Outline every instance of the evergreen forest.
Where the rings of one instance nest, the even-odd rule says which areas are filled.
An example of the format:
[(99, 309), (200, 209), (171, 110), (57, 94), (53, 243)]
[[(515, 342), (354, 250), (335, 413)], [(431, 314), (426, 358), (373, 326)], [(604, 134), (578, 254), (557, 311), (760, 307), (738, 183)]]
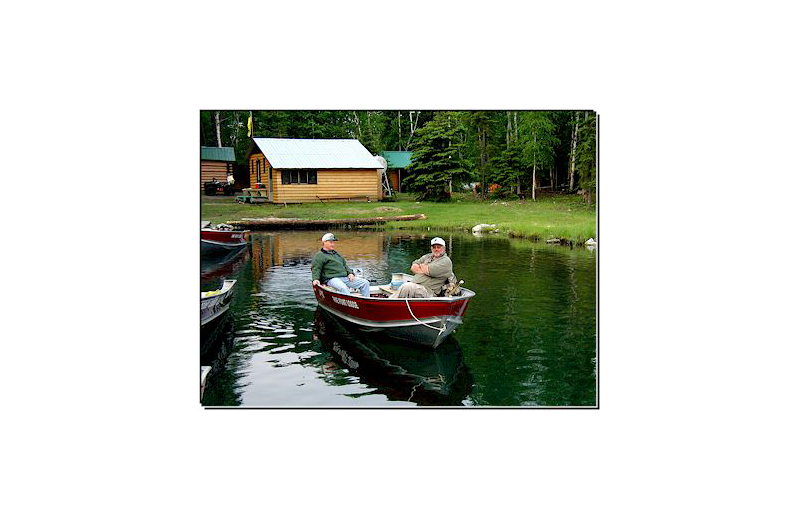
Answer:
[(535, 198), (538, 190), (581, 192), (590, 206), (596, 198), (597, 152), (597, 116), (594, 111), (580, 110), (534, 111), (420, 111), (416, 110), (290, 111), (220, 111), (200, 112), (200, 134), (202, 146), (229, 146), (235, 149), (237, 163), (245, 164), (249, 143), (249, 118), (252, 117), (252, 135), (258, 137), (335, 139), (356, 138), (374, 155), (386, 150), (412, 151), (412, 164), (403, 178), (402, 190), (416, 193), (418, 200), (446, 201), (454, 191), (474, 190), (481, 198)]

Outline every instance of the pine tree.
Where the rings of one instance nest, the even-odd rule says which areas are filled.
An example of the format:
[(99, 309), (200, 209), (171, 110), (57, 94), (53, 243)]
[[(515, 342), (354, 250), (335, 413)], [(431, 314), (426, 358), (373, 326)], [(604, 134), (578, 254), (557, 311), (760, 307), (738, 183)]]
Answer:
[(499, 157), (492, 161), (492, 174), (490, 182), (499, 184), (500, 188), (495, 194), (504, 198), (517, 198), (516, 189), (525, 170), (522, 158), (522, 152), (520, 147), (512, 142), (506, 149), (502, 151)]
[(433, 119), (417, 130), (412, 145), (412, 161), (406, 181), (411, 189), (419, 193), (418, 200), (435, 201), (444, 201), (450, 198), (449, 188), (453, 182), (461, 182), (469, 175), (459, 160), (460, 133), (464, 131), (460, 121), (459, 114), (451, 112), (438, 112)]

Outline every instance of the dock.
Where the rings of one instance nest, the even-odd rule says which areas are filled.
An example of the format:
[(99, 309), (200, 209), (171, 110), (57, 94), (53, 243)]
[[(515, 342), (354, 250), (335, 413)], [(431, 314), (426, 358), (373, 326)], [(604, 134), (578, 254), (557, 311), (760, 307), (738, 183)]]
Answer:
[(227, 223), (237, 230), (290, 229), (321, 229), (333, 226), (351, 226), (377, 224), (393, 221), (400, 221), (423, 220), (427, 218), (424, 214), (417, 214), (413, 215), (406, 215), (387, 217), (376, 217), (333, 219), (311, 219), (289, 218), (243, 218), (239, 220), (227, 221)]

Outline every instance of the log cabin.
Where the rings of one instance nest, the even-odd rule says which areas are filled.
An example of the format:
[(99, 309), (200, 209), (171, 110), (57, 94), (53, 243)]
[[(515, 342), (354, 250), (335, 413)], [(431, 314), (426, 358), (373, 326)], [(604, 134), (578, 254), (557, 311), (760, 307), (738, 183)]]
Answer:
[(268, 201), (274, 203), (296, 203), (338, 200), (378, 200), (382, 199), (381, 165), (357, 139), (299, 139), (254, 137), (247, 152), (251, 188), (265, 188)]
[(201, 147), (201, 181), (200, 186), (202, 190), (204, 182), (211, 182), (214, 178), (219, 182), (225, 183), (228, 175), (233, 172), (233, 164), (235, 160), (234, 148), (230, 147)]

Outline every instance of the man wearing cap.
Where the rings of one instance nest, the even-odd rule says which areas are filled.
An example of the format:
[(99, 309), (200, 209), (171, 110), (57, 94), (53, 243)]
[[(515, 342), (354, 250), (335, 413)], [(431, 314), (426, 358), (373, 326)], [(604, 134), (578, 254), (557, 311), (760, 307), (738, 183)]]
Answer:
[(442, 287), (453, 274), (453, 267), (452, 262), (445, 251), (445, 242), (441, 237), (436, 237), (431, 240), (431, 252), (414, 261), (411, 265), (411, 270), (415, 275), (411, 282), (407, 282), (400, 286), (397, 292), (389, 297), (393, 298), (424, 298), (437, 296), (441, 291)]
[(352, 269), (348, 267), (344, 258), (334, 250), (334, 242), (338, 239), (331, 233), (327, 233), (321, 237), (322, 247), (315, 255), (312, 260), (312, 285), (316, 286), (322, 283), (331, 287), (343, 294), (350, 294), (349, 288), (357, 288), (363, 296), (369, 297), (370, 286), (368, 280), (355, 276)]

